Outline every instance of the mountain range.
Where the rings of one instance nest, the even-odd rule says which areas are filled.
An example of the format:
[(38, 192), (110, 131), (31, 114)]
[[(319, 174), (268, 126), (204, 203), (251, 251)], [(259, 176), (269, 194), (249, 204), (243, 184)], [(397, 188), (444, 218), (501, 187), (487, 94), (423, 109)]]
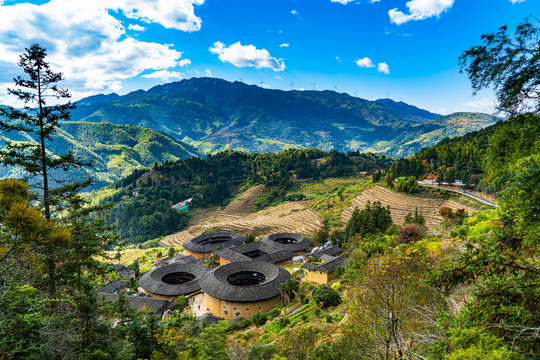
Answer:
[(369, 150), (396, 157), (412, 155), (423, 147), (432, 145), (444, 138), (459, 135), (488, 126), (495, 121), (492, 115), (477, 113), (459, 113), (443, 116), (401, 102), (385, 99), (370, 101), (334, 91), (287, 91), (266, 89), (253, 85), (213, 78), (194, 78), (156, 86), (146, 91), (140, 90), (121, 96), (114, 94), (93, 96), (80, 100), (72, 114), (72, 120), (88, 122), (108, 122), (125, 125), (137, 125), (165, 133), (175, 139), (190, 144), (206, 155), (227, 149), (262, 152), (279, 151), (290, 147), (305, 148), (315, 147), (325, 150), (362, 151)]

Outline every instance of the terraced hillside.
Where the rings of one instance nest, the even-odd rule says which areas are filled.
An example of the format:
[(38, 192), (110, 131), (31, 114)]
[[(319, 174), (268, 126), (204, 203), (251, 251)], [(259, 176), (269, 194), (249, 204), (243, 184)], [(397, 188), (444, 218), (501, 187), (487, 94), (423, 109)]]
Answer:
[(470, 213), (478, 211), (472, 207), (461, 203), (455, 200), (448, 200), (413, 196), (397, 193), (389, 189), (382, 186), (377, 185), (364, 191), (353, 199), (350, 206), (344, 209), (341, 215), (341, 220), (345, 223), (350, 219), (355, 208), (363, 209), (368, 201), (374, 202), (379, 200), (383, 206), (390, 206), (392, 219), (394, 223), (400, 225), (404, 222), (406, 215), (410, 212), (414, 213), (416, 207), (421, 212), (426, 221), (426, 226), (433, 227), (437, 225), (443, 220), (439, 214), (438, 209), (442, 206), (447, 206), (455, 210), (462, 208), (466, 210)]
[(231, 213), (229, 209), (222, 210), (218, 208), (214, 208), (197, 211), (191, 220), (188, 229), (166, 237), (160, 242), (164, 245), (169, 246), (176, 246), (185, 242), (196, 236), (206, 232), (217, 231), (228, 231), (243, 234), (253, 233), (258, 237), (263, 237), (274, 233), (285, 232), (289, 232), (298, 233), (309, 237), (313, 236), (314, 231), (320, 228), (322, 221), (322, 216), (313, 210), (306, 208), (307, 202), (291, 202), (283, 204), (265, 209), (248, 215), (241, 216)]

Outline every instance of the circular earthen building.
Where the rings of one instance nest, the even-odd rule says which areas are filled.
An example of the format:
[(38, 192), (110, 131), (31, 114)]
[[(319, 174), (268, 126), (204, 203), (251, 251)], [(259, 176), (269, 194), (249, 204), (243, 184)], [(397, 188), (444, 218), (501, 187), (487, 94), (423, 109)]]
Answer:
[(248, 318), (257, 313), (268, 312), (277, 305), (282, 303), (282, 295), (278, 285), (286, 282), (291, 276), (289, 272), (282, 268), (269, 263), (254, 261), (241, 261), (227, 264), (214, 269), (203, 276), (200, 281), (201, 287), (206, 296), (206, 308), (215, 316), (228, 320), (232, 320), (240, 318)]
[(312, 244), (311, 240), (299, 234), (289, 233), (277, 233), (279, 234), (274, 234), (264, 237), (261, 242), (283, 249), (299, 253), (305, 251)]
[(246, 239), (245, 237), (234, 233), (226, 232), (220, 232), (218, 233), (210, 233), (201, 235), (190, 240), (183, 244), (183, 247), (187, 255), (191, 255), (200, 260), (209, 258), (214, 251), (240, 245), (244, 243)]
[(208, 272), (206, 268), (196, 263), (172, 263), (172, 264), (156, 268), (146, 273), (140, 278), (139, 283), (144, 292), (157, 298), (168, 299), (175, 299), (179, 296), (193, 293), (201, 289), (199, 281), (202, 276)]

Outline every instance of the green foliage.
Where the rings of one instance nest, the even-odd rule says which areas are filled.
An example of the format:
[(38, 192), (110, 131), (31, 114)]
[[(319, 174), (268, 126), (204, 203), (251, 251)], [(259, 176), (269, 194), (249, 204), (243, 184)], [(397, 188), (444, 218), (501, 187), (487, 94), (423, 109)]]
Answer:
[(0, 357), (7, 357), (11, 354), (15, 354), (18, 358), (35, 359), (41, 359), (46, 353), (46, 344), (43, 340), (42, 335), (42, 328), (47, 324), (44, 315), (46, 304), (35, 288), (27, 285), (20, 285), (17, 283), (11, 283), (7, 289), (0, 293), (0, 306), (2, 310), (0, 313)]
[(496, 92), (499, 105), (498, 109), (513, 115), (531, 110), (537, 113), (540, 109), (540, 102), (537, 96), (538, 92), (539, 76), (537, 72), (530, 69), (537, 69), (540, 65), (540, 50), (538, 46), (540, 35), (540, 28), (538, 24), (538, 20), (531, 15), (518, 25), (513, 35), (508, 35), (508, 26), (502, 26), (496, 33), (484, 34), (481, 38), (483, 45), (473, 47), (462, 54), (459, 59), (462, 72), (466, 72), (472, 83), (474, 94), (485, 88), (493, 88)]
[(366, 205), (365, 209), (361, 210), (357, 208), (354, 211), (351, 218), (347, 224), (346, 229), (346, 238), (349, 239), (355, 235), (359, 235), (363, 236), (367, 234), (375, 234), (386, 231), (386, 229), (392, 225), (392, 221), (389, 208), (384, 208), (379, 201), (373, 203), (369, 202)]
[(502, 360), (518, 360), (523, 359), (518, 353), (511, 351), (501, 338), (496, 337), (484, 329), (476, 328), (459, 328), (451, 330), (449, 339), (450, 349), (444, 359), (451, 360), (481, 360), (485, 359)]
[(341, 298), (339, 294), (335, 290), (330, 287), (326, 285), (321, 285), (314, 289), (312, 293), (312, 297), (315, 302), (320, 306), (324, 308), (337, 305), (341, 302)]
[(250, 243), (255, 241), (255, 235), (254, 235), (251, 233), (246, 236), (246, 240), (245, 243)]
[(407, 179), (399, 181), (396, 188), (399, 192), (403, 192), (403, 193), (411, 195), (419, 192), (419, 187), (414, 176), (411, 176), (407, 178)]
[(539, 252), (538, 239), (540, 224), (538, 213), (540, 174), (540, 163), (536, 157), (522, 160), (519, 171), (512, 180), (512, 184), (503, 194), (499, 212), (492, 218), (489, 232), (479, 232), (478, 227), (471, 229), (471, 233), (457, 259), (440, 267), (435, 274), (432, 282), (442, 288), (448, 290), (459, 284), (474, 281), (473, 298), (463, 313), (464, 317), (484, 326), (490, 327), (495, 334), (502, 337), (511, 336), (514, 345), (523, 353), (535, 353), (540, 349), (540, 342), (535, 338), (531, 338), (531, 329), (538, 325), (540, 311), (539, 302), (531, 299), (540, 299), (540, 291), (538, 285), (538, 266), (536, 258)]
[(269, 316), (265, 313), (260, 313), (252, 315), (251, 320), (252, 323), (259, 327), (260, 327), (267, 323), (268, 317)]
[(311, 351), (309, 356), (309, 360), (339, 360), (343, 358), (343, 355), (339, 352), (339, 348), (335, 346), (333, 342), (327, 343), (326, 342), (319, 345)]

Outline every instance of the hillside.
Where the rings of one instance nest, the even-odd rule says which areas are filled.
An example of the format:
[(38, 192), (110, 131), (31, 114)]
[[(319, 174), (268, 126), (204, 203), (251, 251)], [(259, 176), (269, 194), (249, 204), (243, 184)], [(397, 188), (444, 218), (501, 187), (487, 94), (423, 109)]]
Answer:
[[(55, 153), (61, 154), (71, 151), (85, 162), (92, 161), (93, 167), (78, 170), (70, 176), (81, 180), (89, 176), (93, 178), (97, 187), (109, 184), (129, 174), (135, 169), (151, 166), (155, 163), (161, 163), (168, 160), (174, 161), (200, 154), (193, 147), (160, 132), (134, 125), (120, 125), (109, 123), (63, 122), (57, 136), (49, 148)], [(2, 140), (29, 141), (25, 134), (19, 134), (3, 133), (0, 138)], [(0, 177), (7, 177), (15, 170), (2, 168), (0, 172)]]
[(437, 121), (441, 116), (404, 103), (386, 99), (370, 101), (331, 91), (286, 91), (265, 89), (252, 85), (212, 78), (193, 78), (188, 80), (156, 86), (146, 91), (139, 90), (121, 97), (115, 94), (95, 96), (80, 100), (72, 114), (74, 120), (96, 122), (113, 122), (119, 124), (133, 124), (161, 131), (195, 146), (205, 153), (214, 153), (225, 149), (255, 152), (274, 152), (292, 147), (347, 151), (371, 149), (392, 156), (409, 156), (422, 147), (432, 145), (445, 136), (457, 136), (486, 126), (493, 122), (492, 117), (485, 114), (474, 114), (462, 113)]

